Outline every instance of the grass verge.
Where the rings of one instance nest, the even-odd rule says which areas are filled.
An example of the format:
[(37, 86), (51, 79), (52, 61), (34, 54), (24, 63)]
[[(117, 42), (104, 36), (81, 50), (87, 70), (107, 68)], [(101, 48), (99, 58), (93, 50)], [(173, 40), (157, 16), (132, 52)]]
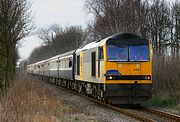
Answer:
[(179, 114), (180, 110), (180, 106), (177, 102), (177, 97), (173, 96), (174, 97), (160, 98), (162, 97), (153, 96), (147, 103), (147, 105), (152, 106), (164, 108), (171, 109), (177, 111)]

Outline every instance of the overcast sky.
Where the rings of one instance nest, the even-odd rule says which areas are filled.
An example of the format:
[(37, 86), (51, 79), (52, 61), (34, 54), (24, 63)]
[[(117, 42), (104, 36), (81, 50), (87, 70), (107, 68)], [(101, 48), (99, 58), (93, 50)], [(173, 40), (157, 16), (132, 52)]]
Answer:
[[(31, 6), (32, 13), (35, 17), (35, 23), (37, 27), (37, 28), (44, 27), (48, 27), (48, 26), (56, 23), (64, 27), (68, 25), (82, 25), (84, 28), (87, 24), (89, 19), (88, 18), (84, 10), (84, 0), (31, 0), (32, 2), (32, 8)], [(22, 59), (24, 59), (28, 58), (33, 49), (41, 45), (41, 40), (39, 39), (35, 36), (30, 36), (32, 37), (28, 37), (21, 41), (21, 47), (19, 48), (19, 52), (21, 56)]]

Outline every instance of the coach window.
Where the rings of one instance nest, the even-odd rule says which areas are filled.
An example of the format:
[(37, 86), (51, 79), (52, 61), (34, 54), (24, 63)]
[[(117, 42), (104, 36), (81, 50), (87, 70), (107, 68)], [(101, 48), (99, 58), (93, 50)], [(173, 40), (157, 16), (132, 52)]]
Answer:
[(77, 59), (77, 75), (80, 75), (80, 56), (78, 54)]
[(72, 67), (72, 61), (69, 57), (69, 67)]

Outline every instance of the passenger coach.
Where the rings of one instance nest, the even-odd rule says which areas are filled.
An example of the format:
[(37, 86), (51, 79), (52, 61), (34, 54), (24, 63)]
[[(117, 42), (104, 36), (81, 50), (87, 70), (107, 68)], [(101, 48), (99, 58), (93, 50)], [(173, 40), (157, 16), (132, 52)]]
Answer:
[(96, 41), (86, 45), (83, 47), (73, 51), (60, 55), (51, 58), (34, 64), (28, 65), (27, 68), (28, 73), (32, 74), (37, 75), (46, 80), (57, 84), (80, 93), (83, 93), (91, 96), (97, 99), (108, 102), (114, 104), (139, 104), (144, 102), (151, 98), (152, 94), (152, 46), (149, 41), (134, 34), (126, 33), (122, 34), (116, 34), (99, 41)]

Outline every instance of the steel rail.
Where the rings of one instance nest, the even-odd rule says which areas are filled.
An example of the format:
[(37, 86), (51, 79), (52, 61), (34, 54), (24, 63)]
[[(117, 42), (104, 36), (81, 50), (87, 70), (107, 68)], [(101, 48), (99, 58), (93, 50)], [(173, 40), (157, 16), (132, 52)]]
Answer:
[(160, 116), (162, 116), (172, 120), (180, 122), (180, 115), (173, 114), (171, 113), (156, 109), (156, 108), (149, 107), (143, 106), (141, 106), (143, 110), (144, 109), (146, 111), (156, 114)]

